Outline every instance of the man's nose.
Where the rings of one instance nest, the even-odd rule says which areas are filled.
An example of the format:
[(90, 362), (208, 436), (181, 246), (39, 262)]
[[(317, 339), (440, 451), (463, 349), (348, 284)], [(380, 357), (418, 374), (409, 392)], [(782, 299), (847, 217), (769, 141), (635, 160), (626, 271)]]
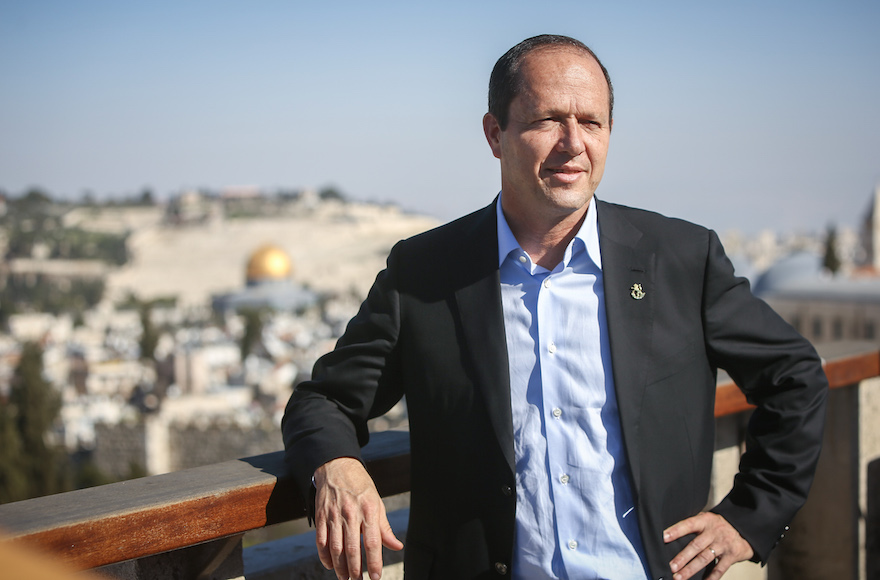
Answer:
[(573, 157), (577, 156), (584, 152), (586, 147), (584, 142), (583, 129), (577, 121), (573, 120), (569, 120), (561, 126), (561, 134), (557, 145), (557, 149), (567, 153)]

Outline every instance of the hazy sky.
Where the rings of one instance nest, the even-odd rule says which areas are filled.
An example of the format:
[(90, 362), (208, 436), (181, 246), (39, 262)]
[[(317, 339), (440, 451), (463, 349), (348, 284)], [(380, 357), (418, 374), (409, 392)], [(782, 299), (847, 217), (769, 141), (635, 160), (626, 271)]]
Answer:
[(354, 198), (394, 202), (447, 220), (487, 204), (499, 188), (498, 166), (483, 138), (481, 126), (488, 77), (495, 60), (512, 45), (529, 36), (547, 32), (573, 35), (593, 47), (610, 71), (615, 87), (615, 122), (606, 176), (597, 193), (600, 197), (689, 219), (720, 230), (820, 230), (829, 222), (855, 226), (880, 180), (880, 4), (877, 0), (692, 2), (478, 1), (412, 2), (185, 1), (0, 0), (0, 189), (16, 195), (35, 185), (62, 196), (137, 194), (147, 186), (162, 198), (182, 188), (254, 185), (270, 188), (337, 187)]

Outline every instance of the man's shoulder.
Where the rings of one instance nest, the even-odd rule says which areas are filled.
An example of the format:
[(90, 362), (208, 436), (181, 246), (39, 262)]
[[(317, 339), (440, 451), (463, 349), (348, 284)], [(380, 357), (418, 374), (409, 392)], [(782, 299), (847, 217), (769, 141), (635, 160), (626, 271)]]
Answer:
[(439, 251), (448, 252), (457, 247), (462, 246), (469, 247), (478, 239), (492, 239), (497, 237), (496, 230), (494, 202), (483, 208), (421, 233), (415, 235), (399, 242), (398, 247), (404, 251), (420, 253), (426, 251)]
[(597, 200), (598, 213), (601, 229), (603, 225), (620, 228), (622, 223), (632, 227), (648, 238), (664, 239), (668, 241), (679, 239), (683, 241), (689, 241), (704, 240), (711, 235), (711, 230), (701, 225), (679, 218), (667, 216), (655, 211)]

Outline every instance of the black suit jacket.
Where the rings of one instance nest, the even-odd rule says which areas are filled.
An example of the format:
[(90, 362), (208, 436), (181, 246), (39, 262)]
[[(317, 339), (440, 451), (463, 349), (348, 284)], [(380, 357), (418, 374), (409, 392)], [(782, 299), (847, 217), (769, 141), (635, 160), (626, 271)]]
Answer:
[[(764, 562), (808, 492), (820, 448), (827, 384), (815, 350), (761, 301), (752, 296), (746, 281), (735, 276), (714, 232), (686, 222), (599, 201), (597, 205), (610, 347), (624, 443), (630, 466), (641, 533), (652, 577), (671, 577), (668, 563), (687, 541), (665, 545), (661, 530), (706, 508), (714, 446), (714, 407), (716, 368), (724, 368), (758, 408), (750, 420), (746, 452), (732, 491), (714, 510), (736, 527)], [(360, 310), (333, 351), (317, 362), (311, 381), (299, 385), (286, 409), (283, 430), (288, 459), (305, 494), (316, 467), (341, 455), (359, 457), (359, 448), (368, 441), (367, 420), (386, 411), (405, 395), (409, 414), (412, 457), (412, 494), (405, 560), (407, 578), (491, 578), (508, 573), (514, 544), (515, 503), (513, 433), (504, 322), (500, 298), (495, 205), (397, 244)], [(640, 284), (645, 296), (637, 300), (631, 294), (633, 284)]]

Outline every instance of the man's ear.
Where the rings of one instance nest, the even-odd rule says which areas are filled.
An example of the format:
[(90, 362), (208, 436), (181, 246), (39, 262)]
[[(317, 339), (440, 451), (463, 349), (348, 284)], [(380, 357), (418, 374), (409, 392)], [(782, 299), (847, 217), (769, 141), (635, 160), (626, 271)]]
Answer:
[(483, 118), (483, 127), (485, 136), (494, 156), (499, 159), (501, 158), (501, 135), (502, 131), (496, 118), (490, 113), (486, 113)]

